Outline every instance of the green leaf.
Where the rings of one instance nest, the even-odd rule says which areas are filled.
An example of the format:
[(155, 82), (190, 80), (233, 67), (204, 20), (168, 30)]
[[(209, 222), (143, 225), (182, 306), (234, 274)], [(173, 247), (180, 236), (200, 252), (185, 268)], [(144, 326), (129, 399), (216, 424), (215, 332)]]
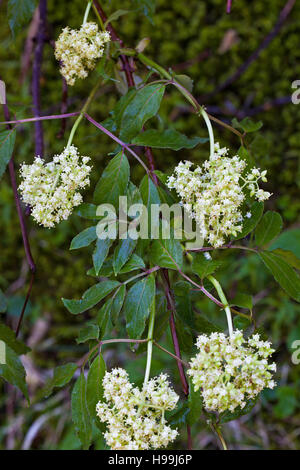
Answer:
[(113, 21), (117, 20), (120, 17), (125, 15), (130, 12), (130, 10), (126, 10), (120, 9), (116, 11), (109, 16), (104, 24), (104, 29), (106, 29), (106, 26)]
[(234, 412), (226, 411), (220, 414), (220, 424), (222, 424), (238, 419), (238, 418), (247, 414), (251, 411), (256, 404), (258, 399), (257, 397), (255, 400), (250, 400), (246, 403), (245, 407), (241, 409), (239, 406)]
[(258, 131), (263, 125), (262, 121), (255, 122), (251, 119), (249, 117), (245, 117), (240, 123), (235, 117), (232, 121), (232, 124), (234, 128), (240, 129), (246, 133), (250, 133)]
[(274, 250), (271, 251), (275, 254), (280, 257), (285, 261), (291, 266), (299, 270), (300, 270), (300, 260), (293, 252), (288, 250), (284, 250), (280, 248), (278, 248)]
[(16, 386), (23, 394), (26, 398), (29, 404), (29, 398), (26, 381), (26, 373), (22, 363), (18, 356), (10, 347), (6, 345), (5, 352), (6, 350), (5, 364), (0, 363), (0, 376), (5, 380), (12, 385)]
[(92, 323), (90, 323), (80, 329), (78, 338), (76, 340), (77, 344), (83, 343), (92, 340), (97, 340), (99, 337), (99, 326)]
[(238, 315), (238, 316), (235, 317), (233, 321), (234, 325), (234, 328), (242, 330), (246, 329), (251, 326), (251, 320), (249, 319)]
[(150, 252), (150, 258), (152, 263), (159, 266), (164, 268), (178, 270), (178, 267), (182, 269), (183, 260), (183, 256), (182, 249), (180, 241), (173, 238), (168, 239), (160, 240), (154, 240), (151, 247)]
[(120, 139), (129, 143), (142, 129), (147, 120), (148, 120), (157, 114), (165, 91), (165, 85), (161, 84), (150, 84), (136, 91), (135, 95), (132, 95), (132, 98), (125, 109), (122, 117), (120, 129)]
[(104, 304), (99, 311), (97, 315), (97, 319), (96, 320), (100, 330), (99, 336), (99, 340), (103, 338), (106, 332), (106, 330), (110, 317), (113, 300), (113, 298), (109, 298)]
[(241, 239), (247, 236), (257, 225), (262, 216), (264, 207), (264, 204), (261, 202), (257, 202), (257, 201), (252, 204), (250, 210), (248, 211), (252, 214), (250, 218), (245, 217), (243, 223), (243, 228), (234, 239), (237, 240)]
[(193, 346), (193, 342), (192, 329), (180, 319), (178, 315), (176, 315), (175, 319), (176, 329), (179, 345), (181, 350), (186, 353), (186, 354), (191, 355), (192, 350)]
[(208, 141), (208, 139), (204, 138), (195, 137), (191, 139), (177, 131), (172, 129), (160, 131), (158, 130), (150, 129), (140, 134), (133, 139), (132, 143), (139, 146), (146, 146), (156, 148), (168, 148), (176, 151), (185, 148), (189, 149), (193, 148), (200, 143), (204, 143)]
[(97, 403), (103, 399), (103, 392), (102, 381), (106, 371), (105, 363), (103, 359), (102, 355), (98, 355), (91, 364), (87, 378), (86, 395), (87, 408), (88, 408), (91, 417), (95, 420), (96, 424), (100, 421), (96, 414), (96, 407)]
[(16, 338), (15, 332), (9, 328), (9, 327), (2, 323), (0, 323), (0, 340), (4, 341), (6, 345), (13, 349), (16, 354), (20, 355), (28, 353), (30, 350), (30, 348), (26, 346), (23, 342), (17, 339)]
[(125, 154), (121, 151), (111, 160), (105, 169), (96, 186), (94, 193), (94, 200), (95, 204), (105, 204), (103, 203), (111, 204), (117, 209), (119, 201), (119, 196), (124, 196), (126, 193), (129, 177), (130, 170), (128, 161)]
[(5, 296), (0, 288), (0, 313), (4, 313), (5, 312), (7, 308), (7, 304)]
[(222, 332), (223, 330), (222, 328), (206, 319), (203, 315), (197, 315), (194, 320), (195, 324), (195, 330), (197, 333), (208, 334), (215, 332)]
[(119, 286), (119, 282), (113, 281), (107, 280), (109, 281), (103, 281), (96, 284), (87, 290), (83, 295), (82, 300), (62, 299), (63, 303), (70, 313), (75, 314), (83, 313), (85, 311), (93, 307), (98, 303), (105, 297), (114, 289)]
[(190, 379), (189, 381), (189, 385), (188, 406), (190, 411), (187, 417), (187, 421), (189, 425), (192, 425), (200, 421), (200, 419), (202, 411), (203, 403), (201, 395), (199, 389), (196, 393), (194, 390), (194, 386), (191, 381)]
[(87, 405), (86, 392), (86, 381), (83, 373), (81, 373), (75, 384), (73, 389), (71, 398), (72, 420), (75, 426), (76, 432), (81, 442), (83, 449), (87, 450), (90, 447), (92, 438), (92, 425)]
[[(146, 206), (148, 213), (148, 229), (149, 239), (151, 236), (151, 229), (154, 230), (159, 224), (159, 220), (155, 220), (153, 225), (151, 228), (151, 209), (152, 205), (159, 204), (161, 203), (158, 191), (152, 180), (146, 174), (141, 182), (140, 187), (140, 192), (142, 199), (143, 204)], [(145, 213), (143, 216), (145, 217)]]
[(300, 279), (296, 272), (283, 259), (272, 252), (264, 251), (259, 253), (260, 258), (261, 258), (266, 266), (271, 272), (275, 279), (286, 292), (288, 295), (299, 302), (300, 302)]
[(73, 212), (79, 216), (86, 219), (95, 219), (99, 218), (96, 214), (97, 209), (97, 205), (89, 203), (83, 203)]
[(120, 271), (119, 273), (122, 274), (128, 273), (138, 269), (142, 269), (145, 268), (145, 264), (143, 260), (139, 256), (134, 253), (128, 261), (123, 267)]
[(118, 317), (123, 305), (126, 293), (126, 287), (125, 285), (121, 285), (121, 286), (113, 297), (113, 301), (112, 301), (110, 317), (111, 317), (112, 324), (115, 325)]
[(193, 327), (194, 325), (194, 317), (192, 309), (191, 294), (192, 287), (190, 283), (183, 281), (179, 281), (174, 285), (173, 290), (175, 299), (176, 309), (176, 313), (188, 326)]
[(294, 228), (296, 229), (292, 229), (284, 231), (272, 244), (270, 248), (270, 249), (274, 250), (278, 248), (291, 251), (298, 257), (296, 258), (300, 258), (300, 229), (298, 228)]
[(253, 307), (253, 299), (251, 295), (242, 293), (239, 293), (235, 295), (235, 297), (231, 300), (230, 304), (234, 306), (237, 306), (243, 308), (250, 309), (250, 311)]
[(35, 0), (8, 0), (8, 20), (10, 28), (14, 38), (21, 29), (31, 18), (36, 7), (37, 1)]
[(285, 386), (281, 386), (276, 389), (276, 396), (279, 402), (275, 405), (274, 410), (275, 416), (280, 419), (284, 419), (294, 414), (297, 408), (298, 404), (298, 391), (297, 387)]
[(130, 338), (140, 338), (145, 328), (145, 323), (150, 313), (150, 311), (155, 295), (155, 280), (153, 275), (152, 275), (135, 283), (130, 289), (127, 295), (124, 306), (124, 312), (126, 320), (126, 327)]
[(280, 232), (282, 228), (282, 219), (279, 213), (273, 211), (269, 211), (264, 214), (255, 231), (255, 241), (258, 246), (262, 246), (266, 245), (276, 237)]
[(14, 146), (15, 142), (16, 134), (15, 130), (5, 130), (0, 132), (0, 180), (3, 175), (6, 169), (8, 163), (12, 156)]
[(87, 228), (74, 237), (71, 242), (70, 249), (71, 250), (73, 250), (89, 246), (91, 243), (97, 239), (96, 226), (92, 226)]
[(175, 74), (174, 79), (191, 93), (192, 93), (193, 89), (194, 81), (188, 76), (184, 74), (179, 74), (181, 75), (176, 75)]
[(176, 407), (174, 412), (170, 413), (170, 416), (168, 420), (169, 425), (173, 427), (178, 427), (183, 425), (186, 424), (190, 410), (186, 402), (182, 402)]
[(153, 18), (155, 11), (155, 0), (134, 0), (135, 3), (137, 8), (141, 10), (142, 10), (143, 13), (151, 23), (152, 24), (154, 24)]
[(113, 267), (115, 274), (116, 276), (128, 260), (136, 246), (137, 242), (137, 239), (133, 239), (129, 237), (125, 239), (120, 241), (114, 252), (113, 263)]
[(95, 271), (95, 275), (97, 276), (108, 254), (111, 244), (112, 246), (113, 240), (107, 238), (105, 239), (99, 239), (97, 240), (95, 249), (93, 253), (93, 263)]
[(222, 266), (223, 263), (220, 261), (215, 261), (210, 259), (206, 259), (203, 253), (193, 253), (192, 256), (193, 256), (192, 267), (192, 271), (202, 279), (213, 273)]
[(64, 365), (59, 366), (54, 369), (53, 376), (45, 385), (43, 392), (43, 397), (47, 397), (51, 395), (52, 391), (56, 388), (60, 388), (63, 387), (69, 383), (73, 377), (75, 372), (78, 368), (77, 364), (73, 363), (68, 363)]

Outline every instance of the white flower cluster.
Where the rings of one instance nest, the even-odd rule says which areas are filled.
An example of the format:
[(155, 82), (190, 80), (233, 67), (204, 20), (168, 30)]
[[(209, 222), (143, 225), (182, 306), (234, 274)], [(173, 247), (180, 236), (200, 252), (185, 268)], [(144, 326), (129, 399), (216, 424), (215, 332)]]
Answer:
[(243, 337), (243, 333), (239, 330), (235, 330), (231, 338), (221, 333), (214, 332), (210, 336), (204, 335), (198, 336), (196, 344), (200, 351), (190, 362), (191, 367), (188, 371), (196, 392), (200, 387), (205, 407), (208, 411), (216, 411), (220, 413), (226, 410), (233, 411), (237, 407), (244, 407), (247, 400), (255, 398), (264, 388), (272, 388), (276, 385), (271, 376), (276, 369), (276, 363), (268, 364), (268, 357), (274, 352), (269, 343), (261, 340), (259, 334), (255, 334), (246, 341)]
[(107, 431), (104, 436), (108, 445), (115, 450), (142, 450), (162, 448), (175, 439), (178, 433), (166, 424), (164, 414), (166, 410), (173, 410), (176, 406), (179, 397), (170, 387), (166, 375), (163, 374), (148, 381), (141, 390), (130, 383), (128, 375), (124, 369), (116, 368), (111, 371), (106, 373), (103, 379), (103, 385), (105, 402), (100, 401), (96, 407), (97, 414), (102, 422), (107, 423)]
[[(247, 174), (243, 175), (247, 163), (237, 156), (231, 158), (227, 157), (228, 149), (222, 148), (216, 142), (214, 155), (204, 162), (202, 166), (198, 166), (191, 171), (192, 163), (188, 161), (182, 162), (175, 168), (175, 175), (168, 177), (168, 187), (175, 189), (181, 199), (183, 206), (189, 215), (196, 220), (203, 238), (214, 247), (219, 247), (225, 243), (225, 238), (231, 235), (236, 236), (238, 232), (242, 231), (242, 223), (244, 218), (241, 211), (241, 206), (245, 198), (244, 189), (249, 189), (250, 195), (261, 201), (268, 199), (271, 194), (259, 188), (258, 180), (266, 181), (266, 171), (254, 168)], [(248, 212), (247, 217), (252, 216)]]
[(20, 173), (23, 180), (19, 187), (23, 201), (31, 206), (32, 211), (31, 213), (36, 222), (45, 227), (52, 227), (61, 220), (68, 218), (74, 207), (80, 205), (82, 201), (82, 195), (76, 190), (86, 187), (89, 183), (89, 174), (91, 170), (91, 166), (86, 165), (91, 158), (85, 156), (81, 157), (76, 147), (71, 146), (64, 149), (64, 151), (59, 155), (54, 156), (53, 161), (46, 163), (39, 157), (35, 157), (34, 163), (30, 165), (24, 164), (21, 167)]
[(104, 50), (104, 46), (110, 39), (109, 31), (99, 32), (97, 24), (92, 22), (87, 22), (81, 26), (80, 30), (73, 30), (68, 27), (64, 28), (57, 41), (55, 47), (55, 56), (57, 60), (61, 61), (61, 72), (69, 85), (74, 85), (76, 78), (85, 78), (88, 76), (88, 72), (94, 68), (96, 59), (100, 58), (103, 54)]

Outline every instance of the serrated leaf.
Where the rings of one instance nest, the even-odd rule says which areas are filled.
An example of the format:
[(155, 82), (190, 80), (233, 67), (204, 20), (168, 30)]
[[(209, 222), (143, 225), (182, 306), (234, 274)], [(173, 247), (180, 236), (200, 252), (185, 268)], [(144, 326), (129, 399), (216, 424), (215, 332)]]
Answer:
[(193, 256), (192, 267), (192, 271), (202, 279), (213, 273), (222, 266), (223, 263), (221, 261), (217, 261), (209, 259), (206, 259), (203, 253), (193, 253), (192, 256)]
[(159, 266), (164, 268), (178, 270), (178, 267), (182, 269), (183, 259), (183, 254), (181, 245), (179, 241), (173, 238), (169, 238), (171, 239), (156, 240), (152, 243), (150, 251), (150, 258), (152, 263)]
[(99, 311), (97, 315), (97, 319), (96, 320), (100, 330), (99, 337), (99, 339), (102, 339), (106, 332), (106, 330), (110, 317), (113, 300), (113, 298), (109, 298), (104, 304)]
[(99, 337), (99, 326), (92, 323), (90, 323), (80, 329), (78, 338), (76, 340), (77, 344), (83, 343), (92, 340), (97, 340)]
[(113, 21), (114, 21), (130, 12), (130, 10), (126, 10), (121, 9), (117, 10), (109, 16), (104, 24), (104, 29), (106, 29), (106, 26)]
[(253, 299), (251, 295), (242, 293), (239, 293), (235, 295), (235, 297), (231, 300), (230, 304), (234, 306), (237, 306), (242, 308), (246, 308), (251, 310), (253, 306)]
[(119, 196), (124, 196), (126, 193), (129, 177), (130, 170), (128, 161), (125, 154), (121, 151), (111, 160), (105, 169), (96, 186), (94, 193), (94, 200), (95, 204), (111, 204), (117, 209), (119, 201)]
[(294, 229), (290, 229), (283, 232), (272, 244), (270, 248), (270, 249), (274, 250), (278, 248), (280, 248), (284, 250), (289, 250), (293, 252), (297, 257), (298, 258), (300, 258), (300, 231), (299, 227)]
[(7, 304), (5, 296), (0, 288), (0, 313), (4, 313), (5, 312), (7, 308)]
[(133, 138), (141, 131), (145, 123), (151, 118), (157, 114), (165, 91), (165, 85), (161, 84), (151, 84), (137, 90), (135, 94), (129, 102), (123, 113), (120, 128), (120, 139), (126, 142), (130, 143)]
[(197, 315), (194, 320), (195, 324), (195, 330), (198, 335), (200, 333), (205, 334), (209, 334), (215, 332), (223, 332), (222, 328), (206, 319), (203, 315)]
[(189, 138), (183, 134), (177, 131), (172, 129), (160, 131), (158, 130), (150, 129), (136, 136), (132, 141), (133, 144), (140, 146), (144, 146), (156, 148), (168, 148), (176, 151), (182, 149), (182, 148), (191, 149), (195, 147), (200, 143), (204, 143), (208, 141), (208, 139), (199, 137)]
[(194, 82), (192, 78), (184, 74), (174, 75), (174, 79), (191, 93), (192, 93), (193, 89), (193, 86)]
[(72, 239), (70, 247), (70, 250), (80, 249), (81, 248), (89, 246), (91, 243), (97, 239), (96, 226), (92, 226), (87, 228), (78, 234)]
[(98, 303), (105, 297), (114, 289), (119, 286), (119, 282), (113, 281), (107, 280), (109, 281), (103, 281), (94, 285), (85, 292), (81, 300), (62, 299), (63, 303), (70, 313), (75, 314), (83, 313), (85, 311), (93, 307)]
[(145, 268), (145, 264), (141, 257), (137, 255), (134, 253), (128, 261), (119, 272), (121, 274), (123, 274), (134, 271), (134, 270), (141, 269)]
[(238, 233), (238, 235), (233, 239), (237, 240), (241, 239), (245, 237), (251, 232), (252, 232), (257, 225), (261, 218), (263, 213), (264, 205), (262, 202), (257, 202), (257, 201), (252, 204), (249, 212), (251, 213), (251, 217), (249, 218), (245, 217), (243, 221), (243, 226), (242, 231)]
[(267, 245), (271, 241), (279, 234), (282, 229), (282, 219), (279, 213), (272, 211), (267, 211), (262, 218), (257, 227), (255, 231), (255, 241), (258, 246), (262, 246)]
[(258, 131), (263, 125), (262, 121), (255, 122), (251, 119), (249, 117), (245, 117), (242, 121), (238, 122), (237, 118), (233, 118), (232, 123), (233, 127), (240, 129), (246, 133), (250, 133)]
[(113, 261), (113, 267), (115, 275), (117, 275), (128, 260), (136, 246), (137, 242), (137, 239), (133, 239), (129, 237), (125, 239), (120, 241), (114, 252)]
[(124, 306), (124, 313), (126, 320), (126, 326), (129, 337), (137, 339), (140, 338), (145, 328), (145, 323), (150, 313), (150, 311), (155, 295), (155, 283), (154, 276), (152, 275), (135, 283), (130, 289), (127, 295)]
[(117, 291), (113, 298), (111, 307), (111, 311), (110, 315), (111, 319), (113, 325), (115, 325), (118, 317), (123, 305), (126, 293), (126, 287), (125, 285), (121, 285), (121, 286)]
[(290, 265), (299, 270), (300, 270), (300, 260), (292, 251), (286, 250), (279, 248), (276, 249), (271, 251), (275, 254), (280, 257)]
[(188, 424), (192, 425), (198, 422), (199, 422), (201, 416), (203, 405), (203, 401), (199, 389), (196, 393), (194, 390), (194, 385), (193, 385), (191, 380), (189, 380), (189, 392), (188, 401), (189, 413), (187, 417), (187, 420)]
[(13, 349), (16, 354), (20, 355), (28, 353), (31, 349), (28, 347), (21, 341), (17, 339), (14, 331), (9, 328), (9, 327), (2, 323), (0, 323), (0, 340), (4, 341), (6, 345)]
[(81, 373), (74, 386), (71, 397), (72, 420), (74, 424), (76, 432), (81, 442), (83, 449), (87, 450), (90, 447), (92, 438), (92, 424), (87, 405), (86, 394), (86, 381), (83, 373)]
[(175, 318), (175, 322), (177, 335), (180, 349), (182, 351), (189, 355), (191, 354), (193, 346), (193, 342), (192, 329), (180, 319), (178, 315), (176, 315)]
[(184, 281), (180, 281), (174, 284), (173, 290), (175, 299), (176, 313), (184, 322), (186, 324), (190, 327), (194, 327), (194, 317), (192, 309), (191, 294), (192, 287), (190, 283)]
[(109, 252), (109, 250), (113, 242), (114, 241), (108, 238), (107, 238), (105, 239), (99, 239), (97, 240), (95, 250), (94, 250), (92, 258), (93, 258), (93, 263), (95, 271), (95, 275), (97, 276)]
[(234, 412), (226, 411), (220, 414), (219, 418), (220, 420), (220, 424), (223, 424), (236, 419), (249, 413), (253, 408), (256, 404), (258, 399), (252, 400), (251, 398), (246, 404), (244, 408), (242, 408), (238, 407)]
[(266, 266), (271, 272), (275, 279), (286, 292), (288, 295), (299, 302), (300, 302), (300, 278), (290, 265), (286, 263), (283, 259), (272, 252), (264, 251), (259, 253), (260, 258), (261, 258)]
[(94, 360), (91, 365), (87, 376), (86, 397), (87, 407), (89, 411), (91, 417), (95, 420), (96, 424), (100, 421), (96, 414), (96, 407), (97, 403), (103, 399), (103, 392), (102, 381), (105, 374), (106, 368), (104, 360), (102, 355), (98, 355)]
[(6, 169), (8, 163), (12, 156), (13, 151), (15, 142), (16, 134), (15, 130), (5, 130), (0, 132), (0, 180), (3, 175)]
[(45, 385), (43, 392), (43, 397), (47, 397), (51, 395), (52, 391), (56, 388), (60, 388), (63, 387), (69, 383), (73, 377), (75, 372), (78, 368), (77, 364), (73, 363), (68, 363), (64, 365), (59, 366), (54, 369), (53, 376)]
[(185, 424), (186, 424), (188, 416), (190, 412), (190, 410), (187, 403), (185, 402), (181, 402), (176, 408), (174, 412), (170, 413), (170, 417), (168, 418), (168, 422), (170, 426), (175, 427), (181, 426)]
[(8, 20), (10, 28), (14, 37), (20, 30), (31, 18), (36, 7), (37, 1), (35, 0), (8, 0), (7, 10), (8, 14)]
[(26, 373), (23, 365), (17, 354), (10, 347), (6, 345), (5, 350), (5, 364), (0, 363), (0, 376), (5, 380), (12, 385), (17, 387), (23, 393), (29, 404), (29, 398), (26, 381)]
[(73, 212), (79, 216), (86, 219), (96, 219), (98, 218), (96, 214), (97, 208), (98, 207), (94, 204), (88, 203), (83, 203)]

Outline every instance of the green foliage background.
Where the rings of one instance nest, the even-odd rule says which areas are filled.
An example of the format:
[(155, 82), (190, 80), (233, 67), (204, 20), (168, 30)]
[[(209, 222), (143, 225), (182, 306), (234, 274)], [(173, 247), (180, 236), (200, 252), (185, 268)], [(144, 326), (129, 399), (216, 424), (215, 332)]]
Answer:
[[(60, 298), (77, 298), (94, 282), (84, 274), (92, 266), (89, 250), (69, 252), (69, 245), (74, 235), (89, 225), (75, 214), (52, 230), (38, 228), (29, 217), (27, 223), (34, 257), (38, 267), (37, 275), (22, 334), (24, 340), (30, 340), (45, 327), (45, 332), (36, 343), (29, 358), (31, 369), (29, 380), (33, 404), (29, 409), (17, 391), (12, 398), (7, 387), (0, 383), (0, 449), (9, 446), (8, 428), (17, 417), (19, 421), (18, 431), (14, 433), (13, 446), (21, 449), (28, 431), (40, 416), (48, 416), (30, 447), (42, 449), (55, 448), (66, 449), (80, 447), (71, 425), (68, 392), (59, 392), (47, 401), (40, 401), (39, 391), (51, 368), (66, 361), (75, 360), (85, 352), (85, 347), (74, 343), (83, 319), (68, 314)], [(210, 93), (239, 67), (260, 44), (273, 27), (285, 2), (281, 0), (233, 1), (232, 14), (225, 15), (225, 0), (198, 1), (157, 0), (153, 22), (134, 9), (138, 2), (113, 0), (102, 3), (108, 14), (120, 8), (133, 11), (114, 22), (115, 27), (127, 46), (134, 47), (143, 37), (151, 37), (146, 53), (167, 68), (181, 64), (181, 72), (187, 74), (194, 80), (194, 94), (199, 98)], [(300, 307), (280, 290), (255, 255), (239, 253), (225, 254), (229, 267), (218, 275), (230, 299), (238, 292), (248, 292), (256, 297), (254, 312), (258, 325), (262, 324), (277, 349), (275, 360), (279, 363), (278, 388), (263, 394), (263, 398), (250, 414), (224, 427), (224, 434), (231, 448), (299, 449), (300, 405), (300, 365), (291, 364), (291, 343), (300, 337)], [(266, 189), (274, 194), (265, 207), (280, 212), (283, 218), (287, 248), (299, 251), (299, 196), (300, 106), (289, 103), (257, 114), (252, 118), (263, 121), (264, 126), (252, 141), (251, 148), (257, 165), (268, 170), (269, 181)], [(277, 36), (243, 75), (228, 88), (206, 100), (203, 104), (226, 110), (220, 117), (228, 122), (238, 113), (226, 114), (228, 108), (252, 110), (270, 100), (291, 95), (291, 82), (300, 78), (299, 45), (300, 21), (300, 3), (296, 4), (292, 14)], [(26, 264), (18, 220), (8, 174), (0, 184), (1, 246), (0, 257), (0, 287), (8, 296), (8, 313), (3, 316), (8, 324), (15, 325), (28, 284)], [(19, 81), (21, 57), (27, 32), (27, 27), (13, 40), (6, 19), (6, 1), (0, 4), (1, 23), (0, 40), (1, 79), (7, 83), (7, 103), (19, 118), (32, 116), (29, 72), (22, 86)], [(206, 137), (205, 125), (192, 114), (185, 114), (186, 105), (178, 93), (168, 89), (160, 114), (160, 119), (151, 124), (158, 127), (171, 121), (171, 126), (189, 136)], [(85, 121), (80, 127), (74, 143), (80, 147), (81, 153), (93, 157), (92, 189), (106, 164), (106, 156), (115, 146)], [(41, 86), (41, 105), (44, 114), (60, 113), (61, 79), (51, 45), (45, 44)], [(48, 0), (48, 17), (51, 39), (55, 39), (63, 26), (79, 27), (86, 3), (80, 0), (60, 2)], [(106, 347), (105, 358), (109, 366), (125, 365), (133, 380), (138, 381), (142, 375), (145, 358), (143, 354), (133, 355), (126, 346)], [(154, 152), (157, 168), (168, 173), (181, 158), (201, 162), (207, 157), (208, 147), (200, 144), (194, 150), (174, 152), (158, 150)], [(24, 124), (18, 128), (15, 160), (17, 165), (23, 161), (31, 162), (34, 155), (33, 124)], [(89, 113), (100, 122), (106, 118), (118, 98), (113, 81), (109, 82), (100, 92)], [(60, 121), (47, 121), (43, 124), (45, 139), (45, 155), (50, 157), (61, 151), (66, 142), (57, 138)], [(69, 89), (69, 112), (79, 110), (94, 83), (96, 76), (92, 73), (88, 79)], [(203, 418), (193, 429), (195, 448), (217, 448), (217, 441)], [(166, 368), (174, 379), (176, 390), (180, 388), (175, 361), (155, 350), (152, 374)], [(196, 307), (222, 327), (224, 318), (211, 303), (201, 297)], [(235, 136), (215, 126), (216, 139), (234, 151), (240, 146)], [(235, 30), (237, 42), (224, 53), (220, 53), (220, 45), (229, 29)], [(142, 178), (143, 170), (131, 161), (132, 180), (136, 182)], [(187, 67), (182, 66), (205, 51), (209, 51), (207, 57)], [(101, 439), (95, 438), (94, 448), (104, 448)], [(92, 190), (85, 192), (85, 202), (91, 201)], [(178, 448), (182, 448), (185, 437), (183, 432), (183, 442), (177, 441)], [(15, 409), (12, 416), (10, 406), (12, 401)]]

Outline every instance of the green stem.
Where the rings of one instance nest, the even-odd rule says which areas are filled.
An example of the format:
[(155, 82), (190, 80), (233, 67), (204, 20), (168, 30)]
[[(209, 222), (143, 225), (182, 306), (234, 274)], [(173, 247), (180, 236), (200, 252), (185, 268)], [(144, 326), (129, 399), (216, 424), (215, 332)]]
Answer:
[(217, 434), (219, 438), (223, 448), (223, 450), (228, 450), (227, 445), (223, 437), (220, 429), (217, 425), (213, 425), (213, 428)]
[(209, 118), (207, 113), (206, 112), (202, 106), (200, 113), (205, 121), (208, 131), (209, 135), (210, 145), (210, 156), (212, 157), (214, 154), (214, 146), (215, 146), (214, 142), (214, 138), (213, 129)]
[(92, 0), (88, 0), (90, 1), (88, 3), (84, 14), (83, 23), (82, 23), (83, 25), (86, 24), (88, 17), (93, 1)]
[(214, 155), (214, 138), (213, 131), (210, 120), (207, 113), (202, 106), (200, 106), (198, 102), (188, 90), (174, 79), (170, 73), (168, 72), (161, 66), (151, 59), (150, 59), (143, 54), (138, 52), (137, 58), (145, 65), (155, 70), (163, 77), (171, 81), (169, 83), (174, 85), (181, 93), (189, 103), (193, 106), (197, 113), (202, 116), (206, 124), (208, 130), (210, 142), (210, 156)]
[(90, 93), (79, 115), (73, 125), (72, 129), (71, 129), (69, 138), (67, 144), (67, 148), (71, 146), (75, 133), (81, 121), (84, 116), (84, 114), (87, 110), (91, 102), (94, 97), (97, 90), (102, 82), (102, 77), (96, 84)]
[(232, 337), (233, 333), (233, 326), (232, 322), (231, 311), (226, 297), (219, 282), (211, 275), (210, 274), (207, 278), (214, 286), (224, 307), (224, 309), (226, 313), (228, 328), (229, 332), (229, 336)]
[(155, 297), (154, 299), (151, 308), (150, 316), (149, 321), (148, 333), (147, 340), (148, 340), (147, 347), (147, 361), (146, 365), (144, 381), (144, 385), (148, 382), (150, 374), (151, 363), (152, 359), (153, 339), (154, 324), (155, 318)]

